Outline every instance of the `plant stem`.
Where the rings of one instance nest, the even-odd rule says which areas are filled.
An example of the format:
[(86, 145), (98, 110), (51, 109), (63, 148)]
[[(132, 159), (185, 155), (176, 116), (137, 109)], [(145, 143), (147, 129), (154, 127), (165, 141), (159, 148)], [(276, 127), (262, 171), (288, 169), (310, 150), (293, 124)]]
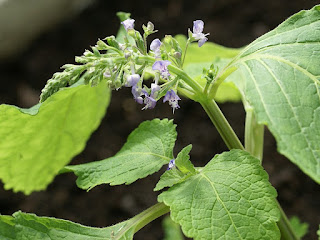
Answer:
[(190, 41), (188, 38), (184, 51), (183, 56), (183, 58), (181, 64), (181, 69), (183, 67), (184, 61), (187, 53), (187, 49), (189, 45)]
[(244, 150), (244, 148), (242, 144), (226, 119), (220, 109), (216, 103), (213, 99), (208, 99), (204, 101), (200, 101), (200, 103), (208, 115), (214, 125), (217, 129), (219, 133), (229, 149), (240, 149)]
[(260, 124), (257, 123), (255, 115), (252, 107), (245, 103), (246, 114), (245, 131), (245, 148), (249, 153), (257, 158), (262, 162), (263, 154), (264, 131), (264, 125)]
[(137, 215), (132, 219), (132, 220), (136, 226), (134, 231), (135, 233), (152, 221), (161, 216), (169, 212), (170, 210), (170, 208), (163, 203), (158, 203), (156, 204)]
[(277, 224), (281, 233), (281, 240), (299, 240), (299, 238), (298, 238), (293, 230), (289, 221), (281, 206), (277, 200), (276, 202), (280, 211), (281, 216), (280, 220)]

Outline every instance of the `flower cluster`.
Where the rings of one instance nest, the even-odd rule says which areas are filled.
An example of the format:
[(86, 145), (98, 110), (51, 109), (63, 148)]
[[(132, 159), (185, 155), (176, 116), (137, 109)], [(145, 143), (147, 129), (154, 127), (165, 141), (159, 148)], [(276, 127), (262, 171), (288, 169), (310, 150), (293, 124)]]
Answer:
[[(163, 44), (160, 39), (157, 38), (152, 41), (149, 48), (150, 50), (149, 54), (146, 48), (146, 37), (155, 32), (154, 29), (154, 25), (149, 21), (146, 27), (143, 24), (144, 38), (142, 38), (139, 32), (134, 29), (134, 19), (127, 19), (121, 23), (129, 35), (134, 38), (136, 44), (135, 48), (130, 47), (129, 40), (126, 41), (126, 46), (122, 48), (127, 52), (126, 57), (130, 63), (131, 69), (131, 73), (126, 75), (125, 87), (131, 87), (131, 91), (134, 99), (137, 103), (146, 105), (141, 109), (153, 109), (156, 105), (157, 101), (164, 95), (163, 102), (168, 102), (174, 111), (180, 107), (177, 101), (181, 100), (177, 93), (177, 87), (179, 84), (179, 78), (171, 79), (171, 74), (168, 68), (170, 65), (174, 64), (181, 68), (182, 64), (179, 65), (179, 58), (181, 58), (181, 51), (178, 42), (170, 36), (166, 36), (165, 40), (167, 45)], [(137, 48), (141, 51), (136, 53), (143, 53), (153, 56), (155, 60), (151, 68), (154, 75), (154, 82), (152, 83), (150, 88), (143, 86), (143, 75), (146, 68), (141, 72), (136, 72), (134, 59), (129, 57), (135, 54), (133, 50)], [(203, 20), (197, 20), (193, 22), (193, 32), (189, 34), (189, 41), (198, 41), (199, 48), (208, 40), (206, 36), (210, 34), (203, 34), (204, 24)], [(145, 41), (144, 44), (141, 43), (142, 39)], [(164, 84), (159, 85), (159, 81)], [(168, 52), (168, 43), (169, 47), (170, 52)], [(176, 84), (168, 84), (172, 82)]]

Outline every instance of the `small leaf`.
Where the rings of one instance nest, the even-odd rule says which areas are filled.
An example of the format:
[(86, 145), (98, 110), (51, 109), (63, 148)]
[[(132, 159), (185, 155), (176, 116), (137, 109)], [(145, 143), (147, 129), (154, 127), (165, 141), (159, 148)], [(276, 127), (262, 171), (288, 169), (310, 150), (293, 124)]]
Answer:
[(103, 160), (85, 164), (69, 166), (66, 166), (63, 171), (73, 171), (78, 176), (77, 183), (78, 186), (83, 189), (90, 189), (100, 184), (118, 185), (123, 183), (130, 184), (138, 179), (143, 178), (159, 170), (162, 166), (167, 164), (173, 157), (173, 153), (172, 153), (177, 134), (175, 129), (177, 125), (174, 125), (172, 120), (164, 119), (165, 120), (153, 119), (155, 120), (142, 122), (138, 128), (133, 131), (129, 136), (127, 141), (120, 151), (113, 157)]
[(107, 240), (107, 239), (129, 240), (133, 239), (134, 230), (135, 224), (128, 228), (130, 220), (128, 220), (106, 228), (99, 228), (89, 227), (65, 220), (48, 217), (39, 217), (34, 214), (23, 213), (19, 211), (10, 216), (0, 215), (0, 225), (1, 229), (0, 234), (0, 239), (17, 240), (15, 239), (28, 240), (53, 240), (57, 239), (72, 240)]
[(192, 145), (190, 144), (181, 150), (179, 154), (178, 154), (176, 159), (175, 162), (176, 165), (181, 172), (185, 174), (190, 173), (194, 174), (196, 171), (193, 165), (190, 160), (189, 153), (191, 151)]
[(290, 218), (290, 224), (296, 235), (300, 238), (301, 238), (307, 234), (308, 232), (309, 225), (308, 223), (304, 223), (300, 221), (300, 219), (296, 216), (294, 216)]
[(172, 220), (180, 224), (185, 235), (196, 239), (275, 239), (280, 239), (280, 234), (276, 222), (279, 220), (280, 214), (275, 201), (276, 192), (269, 182), (267, 174), (260, 165), (260, 161), (244, 151), (238, 150), (233, 150), (216, 156), (203, 168), (201, 172), (189, 178), (183, 182), (175, 185), (167, 191), (160, 194), (158, 200), (170, 207)]
[(154, 189), (154, 191), (158, 191), (166, 187), (170, 187), (178, 183), (184, 179), (185, 175), (186, 174), (184, 174), (176, 168), (172, 168), (172, 169), (165, 171), (161, 176), (159, 181)]
[(69, 163), (73, 157), (84, 149), (87, 140), (91, 134), (99, 125), (109, 103), (110, 93), (103, 81), (99, 86), (92, 88), (79, 82), (71, 87), (59, 89), (60, 91), (52, 95), (44, 102), (29, 109), (22, 109), (14, 106), (6, 105), (0, 105), (0, 177), (4, 183), (4, 189), (13, 189), (13, 191), (22, 191), (26, 194), (30, 194), (31, 192), (45, 189), (62, 167)]
[(184, 181), (188, 178), (196, 173), (196, 171), (193, 165), (189, 159), (189, 152), (191, 151), (192, 145), (188, 145), (180, 151), (176, 158), (175, 163), (176, 167), (171, 168), (173, 169), (168, 170), (163, 174), (161, 176), (159, 181), (154, 189), (154, 191), (158, 191), (166, 187), (170, 187), (180, 182)]
[(180, 225), (176, 223), (168, 216), (166, 217), (165, 217), (162, 223), (162, 224), (164, 231), (164, 239), (162, 240), (182, 240), (184, 239), (183, 235), (181, 231)]

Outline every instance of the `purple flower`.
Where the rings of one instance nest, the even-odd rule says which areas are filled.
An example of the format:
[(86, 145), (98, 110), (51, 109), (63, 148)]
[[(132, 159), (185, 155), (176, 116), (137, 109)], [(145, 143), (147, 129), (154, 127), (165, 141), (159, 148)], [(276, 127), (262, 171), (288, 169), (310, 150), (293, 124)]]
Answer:
[(155, 58), (161, 58), (161, 54), (160, 47), (162, 44), (160, 40), (158, 39), (154, 39), (151, 43), (150, 45), (150, 49), (154, 52), (155, 56)]
[(152, 70), (156, 70), (160, 71), (160, 74), (162, 78), (167, 79), (170, 75), (169, 70), (168, 72), (167, 66), (171, 64), (171, 62), (167, 60), (160, 60), (158, 61), (157, 61), (153, 64), (152, 69)]
[(157, 93), (160, 89), (160, 87), (156, 84), (152, 83), (154, 84), (151, 84), (151, 91), (150, 95), (144, 90), (142, 90), (142, 91), (145, 96), (144, 101), (145, 107), (142, 108), (142, 110), (148, 109), (152, 109), (156, 106), (156, 102), (158, 102), (155, 100)]
[(134, 24), (135, 20), (133, 19), (127, 19), (124, 21), (120, 23), (123, 24), (124, 27), (126, 31), (131, 30), (129, 29), (134, 29)]
[(126, 86), (131, 87), (135, 86), (139, 81), (140, 79), (140, 75), (138, 74), (131, 74), (133, 75), (129, 75), (127, 78), (127, 82)]
[(171, 89), (172, 90), (167, 91), (167, 92), (163, 100), (163, 102), (164, 102), (168, 101), (170, 106), (173, 108), (173, 114), (176, 108), (177, 109), (181, 107), (178, 104), (178, 100), (181, 100), (179, 96), (175, 93), (175, 91)]
[(209, 33), (205, 34), (203, 34), (204, 24), (205, 23), (201, 20), (197, 20), (193, 22), (193, 31), (192, 36), (197, 42), (198, 40), (198, 46), (200, 47), (209, 39), (205, 36), (209, 35)]
[(137, 85), (136, 85), (132, 86), (132, 87), (131, 91), (135, 101), (140, 104), (143, 104), (144, 102), (143, 98), (141, 97), (142, 93), (141, 94), (141, 89), (138, 88)]
[(175, 167), (175, 159), (171, 159), (173, 160), (169, 160), (171, 161), (169, 162), (167, 170), (170, 170)]

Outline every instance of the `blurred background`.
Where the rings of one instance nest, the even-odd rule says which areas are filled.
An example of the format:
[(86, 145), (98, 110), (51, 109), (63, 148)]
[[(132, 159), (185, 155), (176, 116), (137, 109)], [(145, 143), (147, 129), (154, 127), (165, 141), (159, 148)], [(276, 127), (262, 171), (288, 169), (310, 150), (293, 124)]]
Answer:
[[(241, 47), (274, 28), (291, 15), (303, 9), (309, 9), (320, 2), (313, 0), (284, 0), (280, 1), (242, 0), (200, 0), (196, 1), (164, 0), (135, 1), (129, 0), (116, 1), (90, 0), (28, 0), (0, 0), (0, 103), (11, 104), (23, 107), (30, 107), (38, 102), (40, 93), (46, 82), (64, 63), (74, 63), (74, 57), (82, 54), (86, 48), (96, 43), (97, 39), (116, 34), (120, 23), (115, 14), (119, 11), (131, 12), (137, 30), (141, 30), (141, 26), (151, 20), (159, 32), (149, 38), (161, 38), (166, 34), (187, 34), (187, 29), (192, 27), (192, 22), (197, 19), (202, 19), (205, 23), (205, 33), (210, 32), (209, 40), (228, 47)], [(78, 189), (75, 183), (76, 177), (71, 174), (58, 175), (46, 191), (32, 193), (28, 196), (10, 191), (4, 191), (1, 182), (0, 191), (0, 213), (10, 215), (16, 211), (32, 212), (40, 216), (48, 216), (66, 219), (89, 226), (104, 227), (129, 218), (156, 203), (157, 194), (152, 190), (164, 169), (158, 173), (127, 186), (111, 187), (103, 184), (88, 192)], [(196, 166), (203, 166), (217, 153), (227, 150), (224, 144), (200, 105), (184, 99), (178, 104), (182, 107), (173, 114), (168, 104), (158, 104), (154, 110), (141, 111), (141, 106), (136, 104), (131, 97), (130, 88), (113, 93), (112, 100), (102, 124), (89, 140), (85, 151), (73, 159), (72, 164), (81, 163), (104, 159), (115, 154), (125, 142), (128, 135), (142, 121), (155, 118), (173, 118), (177, 125), (178, 137), (175, 153), (188, 144), (192, 143), (191, 159)], [(263, 166), (269, 174), (271, 183), (278, 191), (278, 200), (289, 217), (296, 215), (303, 221), (309, 223), (309, 234), (303, 239), (317, 239), (316, 231), (320, 222), (320, 187), (283, 156), (276, 153), (276, 144), (271, 134), (266, 130)], [(242, 141), (244, 134), (244, 119), (245, 115), (242, 104), (227, 103), (220, 107)], [(161, 219), (155, 221), (137, 233), (135, 239), (162, 239)]]

